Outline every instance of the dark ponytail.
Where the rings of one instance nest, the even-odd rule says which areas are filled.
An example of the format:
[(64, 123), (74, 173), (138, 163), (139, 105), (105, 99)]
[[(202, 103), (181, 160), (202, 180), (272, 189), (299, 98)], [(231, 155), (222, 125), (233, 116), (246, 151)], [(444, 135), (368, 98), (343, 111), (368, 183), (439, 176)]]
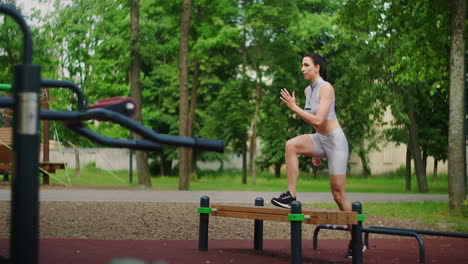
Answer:
[(314, 53), (307, 53), (302, 57), (310, 57), (315, 65), (320, 65), (319, 75), (325, 80), (327, 80), (327, 79), (326, 61), (324, 57), (318, 54)]

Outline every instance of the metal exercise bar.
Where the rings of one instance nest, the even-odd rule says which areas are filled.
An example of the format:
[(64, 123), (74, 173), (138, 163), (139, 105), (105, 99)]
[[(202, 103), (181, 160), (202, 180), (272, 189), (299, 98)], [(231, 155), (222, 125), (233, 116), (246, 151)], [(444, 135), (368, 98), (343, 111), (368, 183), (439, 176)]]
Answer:
[(163, 135), (145, 127), (138, 122), (125, 116), (109, 110), (100, 108), (96, 108), (85, 111), (61, 111), (41, 110), (41, 119), (48, 120), (55, 120), (74, 123), (90, 120), (94, 120), (96, 119), (104, 121), (111, 121), (139, 134), (144, 138), (164, 145), (168, 145), (186, 147), (210, 151), (223, 152), (224, 150), (224, 140), (214, 140), (198, 138), (190, 138), (168, 135)]
[(410, 231), (402, 231), (392, 230), (380, 229), (372, 228), (368, 227), (370, 228), (364, 228), (363, 231), (365, 234), (365, 243), (368, 248), (369, 248), (369, 241), (368, 237), (370, 233), (383, 234), (388, 235), (409, 236), (414, 237), (417, 241), (419, 245), (419, 262), (420, 264), (424, 264), (425, 262), (425, 246), (424, 242), (422, 238), (418, 233)]
[(3, 108), (10, 108), (12, 109), (14, 105), (14, 100), (13, 98), (5, 97), (0, 97), (0, 107)]
[[(108, 146), (134, 149), (139, 150), (153, 151), (162, 149), (163, 144), (178, 146), (183, 146), (221, 152), (224, 150), (224, 142), (221, 140), (214, 140), (195, 138), (187, 138), (176, 136), (162, 135), (147, 128), (132, 119), (110, 110), (104, 109), (97, 108), (86, 111), (65, 111), (43, 110), (39, 111), (40, 119), (49, 120), (61, 121), (65, 122), (68, 128), (81, 135), (99, 143)], [(97, 119), (114, 121), (127, 128), (138, 133), (144, 131), (146, 140), (132, 140), (116, 139), (104, 137), (81, 125), (81, 121), (91, 120)], [(14, 99), (5, 97), (0, 97), (0, 107), (4, 107), (12, 108), (14, 104)]]
[(321, 225), (316, 225), (318, 226), (314, 229), (313, 236), (313, 249), (316, 250), (318, 249), (318, 235), (320, 230), (323, 229), (329, 229), (345, 231), (349, 231), (349, 229), (347, 226), (333, 225), (329, 225), (319, 224)]
[[(117, 112), (99, 108), (86, 110), (84, 95), (77, 85), (71, 82), (54, 80), (41, 80), (41, 67), (37, 65), (32, 65), (32, 37), (26, 22), (19, 12), (13, 8), (4, 4), (0, 4), (0, 13), (11, 16), (19, 25), (23, 33), (23, 58), (24, 64), (16, 65), (13, 70), (14, 77), (11, 89), (13, 93), (13, 98), (0, 97), (0, 107), (13, 108), (13, 137), (14, 159), (11, 199), (11, 212), (10, 259), (0, 258), (0, 262), (33, 264), (38, 262), (39, 256), (39, 201), (38, 197), (39, 189), (39, 165), (40, 127), (39, 123), (40, 119), (64, 121), (72, 130), (93, 140), (114, 146), (121, 146), (139, 149), (152, 150), (160, 149), (162, 144), (194, 148), (220, 152), (224, 151), (224, 142), (220, 140), (212, 140), (161, 135), (145, 127), (139, 123)], [(79, 111), (40, 111), (40, 90), (42, 86), (55, 88), (64, 87), (73, 90), (77, 97)], [(135, 141), (105, 138), (82, 126), (80, 122), (92, 119), (111, 121), (142, 135), (146, 140)]]
[[(369, 234), (372, 233), (391, 235), (405, 236), (409, 236), (413, 237), (417, 240), (419, 247), (419, 255), (420, 253), (419, 262), (421, 263), (425, 263), (425, 246), (424, 242), (422, 238), (418, 233), (410, 231), (400, 230), (401, 231), (395, 230), (389, 230), (374, 228), (368, 227), (370, 228), (362, 228), (362, 232), (365, 234), (365, 238), (364, 243), (368, 249), (369, 247)], [(321, 229), (327, 229), (343, 231), (349, 231), (349, 228), (347, 226), (327, 225), (319, 225), (314, 229), (313, 238), (313, 249), (316, 250), (318, 249), (318, 234)]]
[(451, 237), (464, 238), (468, 238), (468, 234), (466, 233), (449, 232), (441, 231), (426, 230), (416, 229), (409, 229), (392, 227), (378, 226), (369, 226), (369, 228), (378, 229), (388, 230), (405, 231), (414, 232), (419, 234), (435, 236), (444, 236)]
[[(85, 97), (82, 91), (77, 84), (74, 83), (70, 81), (58, 80), (49, 80), (43, 79), (45, 80), (41, 80), (41, 87), (54, 88), (66, 88), (70, 89), (76, 94), (78, 102), (78, 109), (81, 110), (85, 110)], [(11, 92), (12, 90), (12, 85), (10, 84), (0, 84), (0, 90), (5, 91)]]
[(70, 81), (60, 80), (50, 80), (44, 79), (42, 80), (41, 81), (41, 87), (56, 88), (67, 88), (73, 91), (77, 97), (78, 109), (79, 110), (85, 110), (86, 106), (85, 96), (84, 94), (78, 85)]
[(4, 14), (8, 15), (12, 18), (17, 22), (21, 29), (23, 34), (23, 64), (31, 64), (32, 62), (32, 36), (26, 22), (21, 14), (14, 8), (8, 5), (4, 4), (0, 4), (0, 12)]
[(32, 65), (32, 37), (26, 22), (20, 13), (12, 7), (0, 4), (0, 12), (10, 16), (18, 23), (23, 33), (23, 63), (14, 67), (14, 78), (12, 87), (14, 92), (13, 108), (14, 112), (13, 121), (14, 171), (15, 176), (12, 183), (10, 257), (12, 263), (37, 263), (39, 247), (38, 238), (38, 220), (39, 214), (38, 197), (39, 173), (38, 168), (39, 146), (40, 141), (39, 134), (39, 98), (41, 74), (41, 66)]
[(67, 128), (75, 132), (80, 135), (100, 144), (107, 146), (123, 148), (128, 148), (136, 150), (147, 151), (159, 151), (163, 149), (163, 147), (161, 144), (148, 140), (132, 140), (128, 139), (108, 138), (98, 134), (91, 130), (83, 126), (67, 125)]

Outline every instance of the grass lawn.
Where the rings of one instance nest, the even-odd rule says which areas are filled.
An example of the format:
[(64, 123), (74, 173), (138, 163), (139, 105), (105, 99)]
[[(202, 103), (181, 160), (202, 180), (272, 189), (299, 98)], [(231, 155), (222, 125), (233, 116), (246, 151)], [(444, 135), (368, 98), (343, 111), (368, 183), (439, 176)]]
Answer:
[[(237, 171), (227, 171), (223, 173), (211, 172), (203, 172), (197, 176), (193, 176), (190, 185), (190, 190), (228, 190), (251, 191), (284, 191), (286, 187), (286, 179), (284, 174), (279, 179), (272, 174), (265, 172), (258, 172), (256, 178), (256, 184), (252, 184), (252, 179), (248, 178), (247, 184), (241, 184), (241, 173)], [(51, 183), (69, 185), (98, 185), (128, 187), (136, 186), (138, 181), (136, 173), (133, 174), (133, 180), (130, 184), (128, 171), (107, 171), (98, 169), (91, 167), (82, 168), (81, 177), (76, 177), (74, 170), (68, 170), (68, 173), (62, 170), (51, 176)], [(347, 192), (378, 193), (418, 193), (416, 179), (412, 179), (412, 191), (406, 191), (404, 178), (392, 175), (388, 176), (376, 175), (366, 179), (355, 175), (349, 175), (347, 181)], [(326, 175), (321, 175), (314, 179), (309, 175), (305, 174), (301, 174), (298, 183), (298, 192), (327, 192), (330, 190), (329, 185), (329, 177)], [(178, 190), (178, 177), (172, 176), (170, 177), (152, 177), (152, 189), (161, 190)], [(429, 193), (434, 194), (447, 194), (447, 175), (440, 175), (437, 181), (428, 180)]]

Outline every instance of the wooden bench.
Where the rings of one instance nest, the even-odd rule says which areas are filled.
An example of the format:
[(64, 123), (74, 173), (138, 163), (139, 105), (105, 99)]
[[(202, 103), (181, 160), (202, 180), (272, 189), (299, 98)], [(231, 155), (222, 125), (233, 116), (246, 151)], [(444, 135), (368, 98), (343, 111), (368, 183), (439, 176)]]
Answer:
[(263, 199), (257, 198), (255, 202), (256, 206), (248, 206), (213, 204), (210, 207), (209, 197), (203, 196), (200, 201), (200, 207), (197, 209), (200, 214), (199, 237), (199, 250), (204, 251), (208, 250), (208, 230), (209, 216), (228, 217), (254, 220), (254, 250), (263, 250), (263, 221), (269, 221), (290, 222), (291, 226), (291, 263), (302, 263), (302, 223), (318, 225), (323, 224), (352, 226), (351, 236), (353, 251), (353, 264), (359, 264), (363, 263), (362, 248), (362, 224), (363, 218), (361, 204), (357, 202), (353, 203), (353, 212), (333, 211), (314, 211), (308, 210), (302, 211), (301, 203), (297, 201), (293, 202), (290, 210), (281, 208), (263, 207)]
[[(9, 181), (9, 176), (12, 175), (13, 167), (13, 155), (12, 144), (13, 146), (12, 137), (12, 127), (2, 127), (0, 130), (0, 174), (3, 175), (3, 181)], [(57, 170), (66, 168), (64, 163), (44, 162), (40, 162), (39, 166), (40, 170), (43, 180), (43, 184), (49, 184), (49, 173), (55, 173)]]
[[(287, 209), (256, 206), (234, 206), (218, 204), (212, 204), (211, 208), (215, 210), (210, 214), (214, 216), (229, 217), (272, 221), (289, 222), (288, 216), (292, 212)], [(344, 225), (354, 225), (358, 223), (357, 218), (357, 212), (329, 211), (311, 211), (307, 210), (302, 212), (305, 218), (305, 220), (301, 223), (308, 224), (312, 224), (317, 225), (321, 224)]]

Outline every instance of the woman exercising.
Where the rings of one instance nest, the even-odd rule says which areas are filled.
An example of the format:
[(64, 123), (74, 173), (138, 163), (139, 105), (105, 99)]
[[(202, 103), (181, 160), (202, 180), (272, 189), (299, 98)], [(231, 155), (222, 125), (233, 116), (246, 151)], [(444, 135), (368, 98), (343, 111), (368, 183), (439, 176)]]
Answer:
[(301, 135), (286, 141), (285, 152), (286, 171), (288, 182), (288, 191), (283, 193), (277, 198), (273, 198), (271, 201), (274, 205), (285, 208), (289, 208), (292, 201), (296, 200), (296, 188), (299, 172), (298, 159), (297, 155), (300, 154), (312, 157), (312, 163), (316, 166), (320, 166), (320, 158), (326, 157), (328, 161), (330, 180), (330, 185), (334, 200), (342, 211), (351, 211), (351, 207), (345, 196), (346, 175), (348, 158), (348, 145), (346, 137), (341, 128), (337, 120), (335, 112), (335, 96), (334, 89), (331, 84), (322, 78), (326, 78), (326, 63), (323, 57), (314, 53), (306, 53), (302, 60), (302, 71), (304, 78), (310, 81), (310, 85), (305, 88), (306, 102), (304, 110), (296, 105), (295, 93), (290, 94), (287, 89), (282, 89), (280, 98), (287, 107), (306, 122), (314, 127), (316, 134), (311, 134)]
[[(295, 93), (290, 94), (287, 89), (282, 89), (280, 98), (287, 107), (306, 122), (314, 127), (316, 134), (311, 134), (301, 135), (287, 141), (285, 147), (285, 153), (286, 171), (288, 183), (288, 191), (284, 192), (277, 198), (273, 198), (271, 201), (273, 205), (289, 209), (292, 202), (296, 200), (296, 187), (299, 174), (299, 163), (297, 155), (300, 154), (312, 157), (312, 162), (314, 166), (320, 166), (320, 159), (325, 156), (328, 161), (331, 191), (334, 199), (341, 211), (351, 211), (351, 206), (346, 197), (345, 192), (347, 165), (349, 152), (347, 139), (337, 120), (335, 110), (335, 96), (334, 89), (331, 84), (322, 78), (326, 78), (326, 63), (323, 57), (314, 53), (308, 53), (303, 56), (302, 63), (302, 71), (304, 78), (310, 81), (310, 85), (305, 88), (306, 103), (304, 110), (296, 105)], [(349, 244), (347, 257), (352, 257), (351, 243)]]

